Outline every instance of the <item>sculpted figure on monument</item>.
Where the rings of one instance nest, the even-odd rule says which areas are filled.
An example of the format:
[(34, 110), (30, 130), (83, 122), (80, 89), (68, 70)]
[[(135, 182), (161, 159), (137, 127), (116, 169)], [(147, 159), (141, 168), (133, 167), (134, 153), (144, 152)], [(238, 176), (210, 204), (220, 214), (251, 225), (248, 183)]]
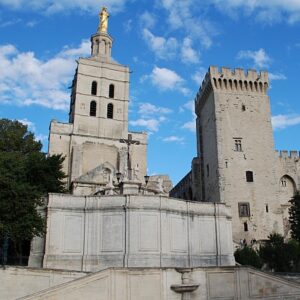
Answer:
[(108, 23), (109, 13), (107, 12), (107, 8), (105, 7), (103, 7), (101, 13), (99, 14), (100, 18), (100, 22), (98, 30), (101, 32), (103, 32), (107, 33)]

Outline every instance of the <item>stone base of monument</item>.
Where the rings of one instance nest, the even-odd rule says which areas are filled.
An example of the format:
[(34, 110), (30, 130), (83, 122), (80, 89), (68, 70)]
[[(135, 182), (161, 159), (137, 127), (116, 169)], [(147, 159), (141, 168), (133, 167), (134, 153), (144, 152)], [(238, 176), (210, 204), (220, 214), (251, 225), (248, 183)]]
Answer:
[(129, 181), (124, 181), (120, 183), (120, 193), (123, 195), (138, 195), (140, 191), (141, 185), (141, 183), (137, 181), (127, 180)]
[(44, 253), (42, 267), (93, 272), (112, 267), (163, 267), (190, 268), (202, 266), (227, 266), (234, 265), (230, 208), (222, 203), (210, 203), (190, 202), (158, 195), (132, 195), (140, 186), (133, 182), (123, 182), (122, 186), (124, 190), (123, 195), (109, 196), (77, 196), (62, 194), (49, 194), (49, 201), (46, 209), (47, 221), (47, 231), (45, 242), (34, 239), (31, 251), (30, 266), (38, 267), (37, 254), (40, 258)]

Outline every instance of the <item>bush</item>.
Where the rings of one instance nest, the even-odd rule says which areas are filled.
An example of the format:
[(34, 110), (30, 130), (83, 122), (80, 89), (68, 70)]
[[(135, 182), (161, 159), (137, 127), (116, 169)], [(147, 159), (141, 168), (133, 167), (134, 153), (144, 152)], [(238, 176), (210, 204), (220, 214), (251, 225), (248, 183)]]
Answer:
[(259, 269), (261, 268), (263, 264), (261, 259), (257, 251), (248, 246), (244, 246), (243, 248), (240, 248), (236, 250), (234, 254), (236, 262), (237, 262), (243, 265), (247, 265), (252, 266)]

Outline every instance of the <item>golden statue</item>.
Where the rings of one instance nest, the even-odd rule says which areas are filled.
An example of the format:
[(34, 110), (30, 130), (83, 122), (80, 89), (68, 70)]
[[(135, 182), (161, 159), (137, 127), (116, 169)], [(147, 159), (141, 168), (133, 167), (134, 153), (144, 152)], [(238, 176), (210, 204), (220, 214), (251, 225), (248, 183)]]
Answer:
[(107, 8), (105, 7), (103, 7), (101, 13), (99, 14), (100, 18), (100, 23), (98, 29), (98, 31), (102, 32), (107, 33), (108, 23), (109, 13), (107, 12)]

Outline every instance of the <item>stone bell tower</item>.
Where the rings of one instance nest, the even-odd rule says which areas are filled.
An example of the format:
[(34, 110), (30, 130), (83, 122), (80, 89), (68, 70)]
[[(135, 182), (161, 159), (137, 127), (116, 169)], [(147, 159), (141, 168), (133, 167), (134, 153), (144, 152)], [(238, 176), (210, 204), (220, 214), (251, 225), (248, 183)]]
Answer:
[(111, 57), (111, 53), (113, 40), (107, 32), (109, 15), (105, 7), (100, 14), (100, 20), (97, 32), (91, 38), (91, 58), (80, 58), (78, 61), (78, 66), (73, 80), (72, 89), (70, 111), (70, 123), (74, 123), (74, 132), (80, 134), (84, 134), (102, 137), (117, 138), (127, 138), (128, 130), (128, 113), (129, 91), (129, 67), (118, 64)]
[[(116, 174), (121, 172), (125, 177), (128, 167), (127, 159), (130, 155), (131, 168), (136, 180), (143, 181), (146, 174), (147, 133), (128, 132), (129, 75), (129, 68), (113, 60), (111, 55), (113, 40), (108, 31), (108, 21), (109, 15), (105, 7), (100, 14), (100, 21), (96, 33), (91, 36), (91, 56), (86, 58), (79, 58), (72, 85), (69, 118), (69, 124), (64, 124), (52, 120), (50, 127), (49, 154), (61, 154), (65, 155), (64, 171), (67, 175), (67, 185), (76, 194), (91, 194), (101, 192), (102, 187), (111, 186), (117, 181)], [(129, 150), (122, 141), (130, 138), (136, 142)]]

